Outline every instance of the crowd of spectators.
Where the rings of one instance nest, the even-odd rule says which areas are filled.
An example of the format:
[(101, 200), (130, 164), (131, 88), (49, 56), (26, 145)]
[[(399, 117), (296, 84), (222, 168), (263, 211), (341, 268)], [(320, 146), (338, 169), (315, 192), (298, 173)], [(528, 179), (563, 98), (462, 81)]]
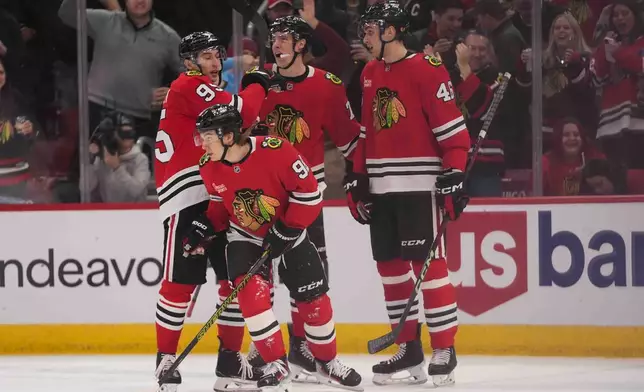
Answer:
[[(644, 194), (644, 3), (638, 0), (543, 0), (541, 33), (542, 53), (532, 52), (532, 0), (400, 0), (409, 9), (412, 24), (405, 43), (410, 50), (439, 56), (450, 73), (455, 86), (473, 77), (488, 85), (507, 72), (513, 76), (488, 133), (489, 137), (467, 187), (472, 196), (512, 197), (532, 194), (532, 90), (537, 89), (542, 94), (543, 190), (545, 196), (629, 194)], [(160, 109), (171, 81), (183, 70), (177, 51), (180, 37), (195, 31), (211, 31), (229, 43), (232, 37), (232, 14), (225, 2), (206, 0), (87, 0), (89, 130), (78, 128), (77, 0), (0, 0), (0, 204), (26, 202), (79, 202), (80, 163), (85, 161), (92, 202), (135, 202), (155, 199), (152, 173), (153, 150)], [(303, 0), (303, 9), (294, 9), (292, 0), (267, 0), (265, 16), (269, 22), (282, 15), (300, 14), (315, 31), (306, 63), (334, 73), (343, 80), (354, 113), (359, 117), (361, 101), (360, 74), (365, 64), (373, 60), (357, 36), (359, 16), (367, 6), (379, 0)], [(271, 51), (253, 37), (246, 37), (236, 58), (231, 43), (220, 87), (235, 93), (239, 85), (237, 66), (245, 70), (257, 64), (259, 52), (265, 50), (270, 63)], [(340, 184), (344, 169), (341, 155), (331, 148), (327, 151), (327, 198), (344, 198)], [(482, 124), (478, 115), (468, 110), (468, 97), (459, 96), (459, 101), (474, 140)], [(532, 85), (532, 70), (541, 64), (542, 86)], [(90, 138), (88, 151), (80, 151), (80, 137)], [(258, 6), (263, 0), (251, 0)]]

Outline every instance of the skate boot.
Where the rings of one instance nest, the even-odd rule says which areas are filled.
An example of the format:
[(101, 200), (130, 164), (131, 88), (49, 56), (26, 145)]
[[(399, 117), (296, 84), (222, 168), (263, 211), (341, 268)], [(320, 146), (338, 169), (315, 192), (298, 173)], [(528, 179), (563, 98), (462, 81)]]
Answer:
[(433, 352), (428, 369), (428, 374), (432, 377), (433, 383), (437, 387), (455, 384), (454, 370), (457, 364), (457, 361), (454, 346), (444, 349), (434, 349)]
[(292, 374), (285, 356), (283, 358), (269, 363), (261, 369), (262, 373), (258, 382), (257, 383), (257, 387), (263, 392), (288, 392), (290, 388), (293, 374)]
[[(388, 360), (379, 363), (373, 366), (372, 370), (374, 374), (373, 383), (377, 385), (406, 384), (412, 385), (415, 384), (423, 384), (428, 380), (423, 370), (424, 356), (420, 339), (399, 344), (398, 352)], [(405, 372), (409, 374), (398, 375), (403, 377), (394, 377), (400, 372)]]
[(248, 363), (253, 367), (256, 368), (260, 368), (266, 365), (265, 361), (264, 361), (259, 352), (256, 348), (253, 342), (251, 342), (250, 345), (248, 354), (246, 358)]
[(358, 385), (362, 382), (362, 379), (355, 369), (349, 367), (343, 364), (339, 359), (336, 358), (330, 361), (326, 361), (316, 360), (317, 377), (319, 378), (322, 383), (339, 388), (355, 391), (363, 391), (364, 389)]
[[(171, 354), (157, 353), (156, 363), (157, 367), (155, 374), (157, 381), (161, 380), (166, 373), (176, 360), (176, 354)], [(181, 375), (178, 368), (165, 380), (164, 384), (158, 387), (157, 392), (176, 392), (178, 388), (178, 385), (182, 383)]]
[(216, 371), (217, 379), (213, 387), (214, 391), (222, 392), (233, 391), (258, 391), (257, 384), (262, 374), (261, 369), (252, 367), (246, 359), (242, 356), (240, 352), (224, 349), (220, 349), (218, 355)]
[(314, 375), (317, 371), (314, 357), (309, 348), (306, 339), (298, 337), (292, 336), (290, 338), (290, 345), (288, 359), (293, 375), (293, 382), (300, 383), (319, 384), (320, 380)]

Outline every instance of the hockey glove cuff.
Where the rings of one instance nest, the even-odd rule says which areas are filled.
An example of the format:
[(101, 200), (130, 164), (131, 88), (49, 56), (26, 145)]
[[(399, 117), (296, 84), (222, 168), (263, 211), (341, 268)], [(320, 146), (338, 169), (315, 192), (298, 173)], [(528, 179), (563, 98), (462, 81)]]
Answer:
[(371, 210), (372, 204), (369, 189), (369, 179), (367, 175), (358, 173), (348, 172), (344, 179), (344, 187), (347, 194), (347, 200), (350, 211), (354, 219), (361, 224), (369, 224), (371, 220)]
[(464, 190), (464, 185), (465, 175), (462, 171), (455, 169), (446, 169), (436, 178), (436, 198), (439, 205), (444, 211), (450, 220), (456, 220), (467, 206), (469, 199)]
[(185, 257), (197, 255), (204, 255), (209, 243), (215, 238), (216, 234), (212, 225), (206, 216), (202, 215), (193, 220), (187, 233), (183, 239), (183, 256)]
[(266, 94), (268, 94), (268, 91), (273, 88), (278, 88), (284, 91), (286, 90), (286, 80), (280, 75), (275, 73), (254, 68), (249, 71), (243, 76), (241, 81), (242, 89), (246, 88), (252, 84), (257, 84), (261, 85), (264, 89)]
[(278, 258), (292, 248), (297, 240), (302, 234), (304, 230), (299, 228), (294, 228), (286, 226), (281, 220), (278, 220), (269, 230), (263, 242), (263, 249), (270, 249), (270, 258)]

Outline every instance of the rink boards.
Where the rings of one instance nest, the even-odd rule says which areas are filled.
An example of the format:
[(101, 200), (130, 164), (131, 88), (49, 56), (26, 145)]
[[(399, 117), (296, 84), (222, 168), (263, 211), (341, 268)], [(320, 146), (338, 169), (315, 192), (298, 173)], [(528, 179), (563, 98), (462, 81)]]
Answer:
[[(460, 324), (457, 345), (458, 352), (479, 354), (549, 355), (644, 357), (644, 197), (620, 197), (616, 198), (502, 199), (473, 203), (459, 221), (450, 224), (447, 245), (452, 282), (457, 285)], [(156, 209), (137, 206), (86, 206), (63, 211), (52, 208), (24, 207), (19, 211), (0, 210), (0, 353), (146, 353), (155, 351), (154, 319), (158, 285), (162, 276), (161, 251), (163, 237)], [(325, 207), (325, 221), (330, 270), (330, 279), (339, 350), (346, 353), (366, 353), (366, 341), (388, 331), (380, 280), (371, 257), (368, 228), (355, 223), (345, 207)], [(214, 275), (209, 272), (209, 282), (202, 289), (193, 315), (185, 329), (181, 344), (186, 344), (214, 311), (216, 292)], [(282, 286), (276, 295), (276, 313), (284, 323), (289, 317), (287, 293)], [(216, 352), (217, 341), (215, 329), (196, 347), (195, 352)], [(422, 340), (428, 340), (425, 327)]]

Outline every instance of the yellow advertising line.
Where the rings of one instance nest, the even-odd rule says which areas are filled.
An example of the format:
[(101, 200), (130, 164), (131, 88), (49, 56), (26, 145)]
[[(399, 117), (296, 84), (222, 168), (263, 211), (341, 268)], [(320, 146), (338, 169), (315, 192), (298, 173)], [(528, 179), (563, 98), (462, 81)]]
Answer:
[[(555, 326), (513, 325), (460, 325), (456, 345), (459, 354), (500, 355), (572, 356), (627, 357), (644, 357), (644, 327)], [(156, 352), (155, 324), (91, 324), (87, 325), (0, 325), (0, 354), (9, 355), (32, 354), (131, 354), (152, 353)], [(347, 354), (366, 354), (367, 339), (378, 337), (389, 330), (389, 326), (382, 324), (336, 324), (338, 351)], [(195, 348), (194, 353), (217, 353), (216, 327), (208, 334)], [(189, 324), (184, 327), (180, 350), (194, 337), (201, 325)], [(427, 333), (423, 329), (424, 350), (429, 353)], [(244, 339), (244, 351), (248, 348), (249, 336)], [(391, 348), (382, 353), (393, 353), (396, 348)], [(287, 337), (286, 325), (282, 330)]]

